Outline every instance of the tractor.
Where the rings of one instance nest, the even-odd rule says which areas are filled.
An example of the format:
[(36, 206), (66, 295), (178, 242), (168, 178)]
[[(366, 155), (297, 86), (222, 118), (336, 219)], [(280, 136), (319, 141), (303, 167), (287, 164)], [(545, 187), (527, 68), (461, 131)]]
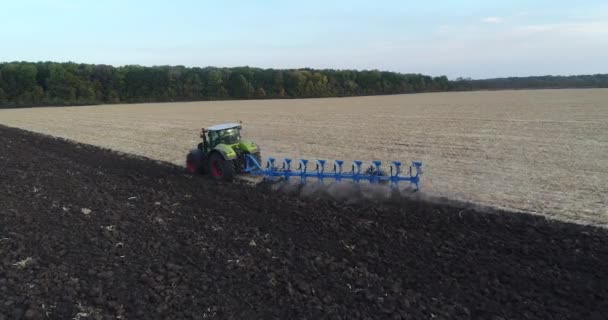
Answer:
[[(188, 172), (192, 174), (208, 174), (217, 180), (232, 181), (237, 175), (246, 174), (263, 177), (264, 181), (275, 182), (288, 182), (291, 178), (299, 180), (302, 185), (309, 179), (315, 179), (319, 184), (326, 180), (332, 180), (336, 182), (349, 181), (356, 183), (365, 182), (373, 184), (388, 184), (392, 190), (397, 190), (399, 182), (409, 182), (416, 191), (419, 187), (422, 163), (417, 161), (411, 162), (407, 171), (403, 170), (401, 161), (391, 161), (389, 174), (381, 168), (381, 161), (372, 161), (372, 165), (366, 170), (363, 166), (363, 161), (354, 160), (349, 171), (343, 160), (334, 160), (332, 169), (326, 160), (318, 159), (312, 163), (305, 159), (299, 159), (292, 168), (292, 159), (286, 157), (281, 164), (274, 158), (269, 157), (264, 167), (262, 164), (259, 146), (249, 140), (241, 139), (242, 123), (228, 123), (213, 126), (202, 130), (200, 136), (203, 141), (198, 144), (197, 148), (190, 151), (187, 156), (186, 165)], [(314, 168), (309, 169), (308, 164), (313, 164)]]
[(241, 138), (241, 131), (242, 127), (241, 123), (227, 123), (213, 126), (206, 129), (202, 129), (200, 135), (203, 141), (198, 144), (197, 148), (192, 150), (188, 153), (186, 163), (187, 171), (192, 174), (208, 174), (216, 180), (220, 180), (229, 181), (233, 180), (236, 174), (244, 173), (247, 165), (247, 157), (252, 157), (261, 163), (260, 148), (254, 142), (247, 140)]

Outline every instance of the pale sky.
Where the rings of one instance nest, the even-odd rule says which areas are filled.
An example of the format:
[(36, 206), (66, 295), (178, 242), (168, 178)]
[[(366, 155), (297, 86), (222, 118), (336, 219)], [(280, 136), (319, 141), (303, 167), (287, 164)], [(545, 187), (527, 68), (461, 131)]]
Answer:
[(67, 61), (116, 65), (135, 64), (233, 67), (245, 65), (266, 68), (294, 68), (375, 69), (412, 73), (480, 78), (553, 74), (558, 75), (608, 73), (608, 2), (591, 0), (579, 1), (518, 0), (502, 1), (456, 1), (356, 0), (344, 1), (316, 0), (288, 1), (268, 0), (248, 1), (230, 0), (218, 1), (176, 0), (172, 1), (138, 0), (73, 1), (67, 0), (2, 0), (0, 10), (0, 61)]

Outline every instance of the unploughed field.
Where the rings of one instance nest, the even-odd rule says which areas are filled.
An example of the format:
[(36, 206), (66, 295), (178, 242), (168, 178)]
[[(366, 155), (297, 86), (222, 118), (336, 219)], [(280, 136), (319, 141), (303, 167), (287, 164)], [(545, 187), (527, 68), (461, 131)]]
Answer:
[(200, 127), (237, 120), (244, 122), (246, 136), (262, 146), (263, 155), (276, 157), (341, 159), (423, 161), (425, 172), (423, 189), (427, 192), (494, 206), (543, 214), (561, 219), (606, 225), (608, 220), (608, 89), (591, 89), (587, 90), (555, 90), (443, 93), (349, 98), (205, 102), (0, 110), (0, 123), (183, 165), (186, 152), (198, 143)]
[(367, 201), (351, 204), (268, 192), (262, 187), (222, 183), (183, 174), (183, 168), (139, 158), (0, 126), (0, 319), (574, 319), (605, 319), (608, 309), (608, 229), (554, 221), (538, 216), (512, 212), (484, 211), (454, 205), (436, 204), (397, 198), (380, 202)]

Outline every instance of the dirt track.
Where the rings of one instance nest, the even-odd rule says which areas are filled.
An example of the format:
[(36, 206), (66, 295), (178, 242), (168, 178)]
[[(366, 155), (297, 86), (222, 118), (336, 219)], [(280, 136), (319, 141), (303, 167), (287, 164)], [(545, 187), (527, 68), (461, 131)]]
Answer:
[(154, 319), (211, 318), (348, 319), (367, 318), (398, 319), (603, 319), (608, 312), (608, 230), (548, 221), (540, 217), (519, 214), (486, 213), (445, 205), (434, 205), (405, 200), (385, 204), (364, 203), (352, 206), (326, 201), (303, 200), (242, 185), (219, 184), (183, 175), (180, 168), (143, 159), (127, 157), (93, 147), (75, 144), (0, 126), (0, 319), (94, 319), (99, 318)]

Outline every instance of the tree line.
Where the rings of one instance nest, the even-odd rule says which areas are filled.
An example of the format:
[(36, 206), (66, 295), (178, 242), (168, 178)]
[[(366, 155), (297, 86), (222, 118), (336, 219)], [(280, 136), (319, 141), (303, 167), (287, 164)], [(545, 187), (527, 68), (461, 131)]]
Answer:
[(608, 88), (608, 74), (597, 74), (593, 75), (556, 76), (541, 76), (519, 77), (500, 78), (477, 80), (458, 78), (450, 82), (450, 90), (457, 91), (492, 90), (519, 89), (548, 89), (571, 88)]
[(73, 105), (112, 103), (156, 102), (233, 99), (300, 98), (348, 96), (390, 94), (435, 91), (446, 91), (450, 85), (447, 77), (432, 77), (419, 74), (405, 74), (377, 71), (292, 69), (288, 70), (265, 69), (245, 67), (225, 68), (189, 68), (182, 66), (162, 66), (146, 67), (134, 65), (120, 67), (86, 64), (42, 62), (35, 63), (23, 62), (0, 63), (0, 106)]
[(460, 78), (450, 82), (445, 76), (435, 77), (419, 74), (406, 74), (374, 70), (343, 70), (287, 69), (283, 70), (242, 67), (231, 68), (168, 66), (147, 67), (132, 65), (117, 67), (105, 65), (45, 62), (12, 62), (0, 64), (0, 107), (55, 105), (78, 105), (112, 103), (158, 102), (233, 99), (293, 98), (334, 97), (446, 91), (455, 90), (476, 90), (565, 87), (608, 87), (608, 75), (561, 77), (539, 77), (474, 80)]

